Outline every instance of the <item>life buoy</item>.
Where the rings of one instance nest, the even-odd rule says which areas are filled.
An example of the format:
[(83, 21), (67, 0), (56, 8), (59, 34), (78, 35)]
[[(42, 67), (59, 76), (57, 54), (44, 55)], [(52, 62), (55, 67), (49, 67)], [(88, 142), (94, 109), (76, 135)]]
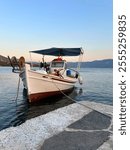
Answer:
[(52, 61), (60, 61), (64, 60), (60, 57), (57, 58)]

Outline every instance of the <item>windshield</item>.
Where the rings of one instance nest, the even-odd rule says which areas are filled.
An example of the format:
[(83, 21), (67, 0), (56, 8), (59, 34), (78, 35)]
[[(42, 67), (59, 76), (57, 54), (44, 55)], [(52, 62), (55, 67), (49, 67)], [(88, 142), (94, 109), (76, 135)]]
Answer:
[(63, 68), (64, 66), (64, 62), (63, 61), (61, 62), (55, 62), (53, 61), (51, 65), (51, 67), (58, 68)]

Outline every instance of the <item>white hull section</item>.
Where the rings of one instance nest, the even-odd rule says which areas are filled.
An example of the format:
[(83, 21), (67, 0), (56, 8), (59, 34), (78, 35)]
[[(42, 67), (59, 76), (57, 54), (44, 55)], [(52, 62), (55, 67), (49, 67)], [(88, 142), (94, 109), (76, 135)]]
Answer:
[(68, 77), (67, 76), (63, 78), (62, 77), (50, 74), (46, 74), (44, 71), (43, 73), (31, 70), (30, 71), (30, 66), (31, 65), (27, 64), (25, 66), (25, 71), (21, 72), (20, 76), (22, 79), (23, 83), (25, 87), (28, 91), (28, 94), (29, 102), (38, 101), (38, 100), (46, 98), (46, 97), (56, 95), (62, 91), (66, 91), (73, 88), (75, 83), (76, 83), (77, 79), (76, 78)]

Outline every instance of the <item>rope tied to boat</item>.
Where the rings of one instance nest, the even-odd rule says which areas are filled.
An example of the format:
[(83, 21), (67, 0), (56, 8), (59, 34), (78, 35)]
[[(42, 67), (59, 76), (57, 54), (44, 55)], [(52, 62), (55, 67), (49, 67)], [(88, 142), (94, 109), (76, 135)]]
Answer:
[(17, 88), (17, 91), (15, 101), (17, 102), (18, 97), (19, 93), (20, 81), (20, 76), (19, 76)]
[(52, 78), (52, 81), (56, 88), (67, 98), (80, 105), (82, 105), (82, 106), (97, 112), (98, 113), (102, 114), (102, 115), (110, 117), (110, 115), (109, 114), (105, 114), (91, 107), (81, 103), (78, 101), (77, 101), (66, 94), (61, 90), (53, 80)]

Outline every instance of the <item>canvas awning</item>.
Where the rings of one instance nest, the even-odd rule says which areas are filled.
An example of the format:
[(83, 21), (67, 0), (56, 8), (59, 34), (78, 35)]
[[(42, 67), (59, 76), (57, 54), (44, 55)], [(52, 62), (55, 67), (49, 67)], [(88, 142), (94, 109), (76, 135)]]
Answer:
[(53, 47), (53, 48), (38, 50), (30, 51), (30, 52), (44, 55), (61, 56), (80, 56), (78, 55), (83, 54), (83, 49), (81, 48), (59, 48)]

